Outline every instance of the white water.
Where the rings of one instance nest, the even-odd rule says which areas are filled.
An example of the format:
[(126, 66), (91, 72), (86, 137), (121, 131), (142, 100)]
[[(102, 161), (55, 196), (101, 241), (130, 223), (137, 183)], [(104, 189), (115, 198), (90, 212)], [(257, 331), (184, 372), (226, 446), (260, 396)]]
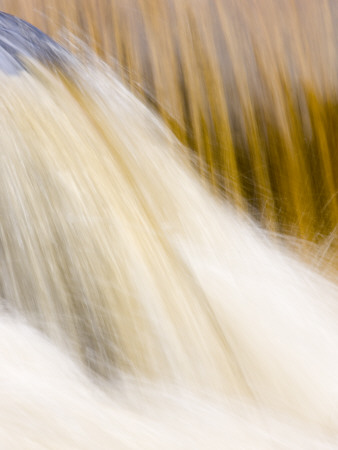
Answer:
[[(0, 444), (4, 449), (70, 448), (223, 448), (238, 449), (291, 448), (338, 448), (338, 374), (337, 287), (315, 274), (267, 239), (263, 232), (215, 198), (200, 185), (178, 143), (155, 116), (123, 88), (106, 66), (93, 69), (72, 60), (65, 80), (31, 62), (30, 72), (11, 77), (1, 74), (0, 109), (1, 180), (0, 291), (5, 309), (19, 312), (21, 319), (9, 319), (4, 311), (0, 320)], [(50, 337), (49, 341), (32, 329), (33, 325)]]

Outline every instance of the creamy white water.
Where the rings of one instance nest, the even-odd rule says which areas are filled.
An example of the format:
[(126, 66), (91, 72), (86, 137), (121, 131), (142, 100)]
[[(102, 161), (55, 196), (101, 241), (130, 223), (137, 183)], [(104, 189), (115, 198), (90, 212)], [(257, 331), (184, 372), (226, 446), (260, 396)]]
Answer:
[[(18, 311), (20, 319), (11, 320), (4, 311), (0, 317), (0, 378), (0, 442), (3, 448), (235, 448), (336, 448), (338, 444), (338, 375), (337, 286), (314, 273), (269, 241), (265, 234), (227, 205), (216, 200), (199, 182), (178, 142), (154, 115), (122, 86), (107, 66), (87, 67), (69, 57), (68, 74), (61, 76), (29, 61), (29, 71), (16, 76), (0, 75), (0, 123), (1, 167), (0, 292), (5, 310)], [(30, 327), (41, 329), (49, 340), (44, 337)]]

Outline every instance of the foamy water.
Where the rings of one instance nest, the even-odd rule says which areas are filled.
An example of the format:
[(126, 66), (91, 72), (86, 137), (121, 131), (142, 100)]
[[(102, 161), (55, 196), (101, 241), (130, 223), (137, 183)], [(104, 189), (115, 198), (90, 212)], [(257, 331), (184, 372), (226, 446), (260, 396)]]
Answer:
[(337, 286), (310, 270), (224, 201), (217, 200), (200, 182), (190, 165), (187, 153), (159, 119), (124, 87), (110, 69), (101, 63), (86, 66), (67, 54), (65, 74), (26, 59), (27, 70), (15, 76), (0, 73), (0, 127), (1, 162), (0, 291), (4, 310), (0, 316), (0, 444), (5, 449), (179, 448), (280, 449), (337, 448), (338, 416), (338, 375)]

